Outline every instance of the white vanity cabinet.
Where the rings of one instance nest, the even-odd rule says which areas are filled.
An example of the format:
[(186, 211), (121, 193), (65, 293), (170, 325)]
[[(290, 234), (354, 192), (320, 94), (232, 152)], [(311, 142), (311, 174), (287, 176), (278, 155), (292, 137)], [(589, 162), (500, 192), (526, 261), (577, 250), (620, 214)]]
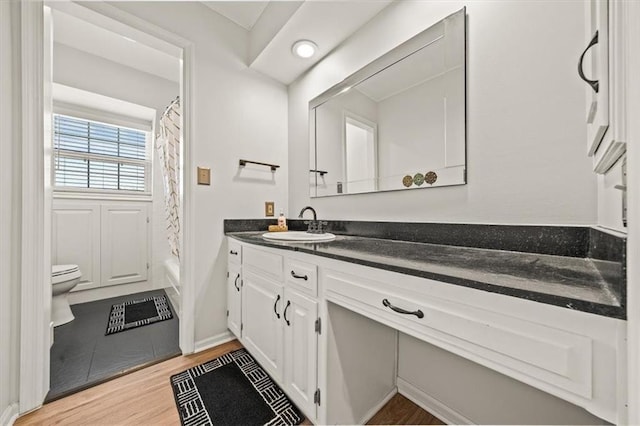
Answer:
[[(229, 327), (254, 357), (312, 422), (322, 424), (364, 423), (397, 391), (437, 415), (438, 411), (417, 394), (404, 365), (405, 377), (399, 375), (399, 352), (411, 349), (402, 346), (398, 333), (403, 333), (467, 359), (579, 406), (607, 421), (620, 424), (626, 422), (625, 321), (523, 299), (290, 250), (277, 249), (231, 240), (237, 247), (240, 271), (230, 257), (229, 292), (241, 296), (241, 301), (230, 297), (230, 312), (241, 310), (240, 334), (232, 328), (234, 321), (229, 320)], [(448, 418), (455, 423), (465, 422), (464, 418)], [(237, 292), (236, 279), (240, 280), (241, 292)]]
[[(228, 322), (229, 328), (270, 376), (277, 382), (289, 397), (313, 422), (316, 418), (317, 362), (317, 332), (319, 328), (317, 293), (317, 266), (297, 260), (286, 252), (266, 248), (240, 244), (229, 238), (229, 247), (236, 247), (235, 251), (241, 254), (241, 268), (235, 269), (230, 252), (228, 286), (228, 307), (229, 311)], [(241, 320), (238, 328), (235, 324), (233, 312), (241, 311)], [(240, 292), (236, 291), (236, 277), (240, 277)]]

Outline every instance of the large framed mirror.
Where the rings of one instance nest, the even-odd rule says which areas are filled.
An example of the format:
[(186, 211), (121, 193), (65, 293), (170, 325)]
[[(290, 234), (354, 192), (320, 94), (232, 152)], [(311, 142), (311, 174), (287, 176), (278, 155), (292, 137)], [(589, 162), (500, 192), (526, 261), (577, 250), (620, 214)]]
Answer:
[(466, 17), (464, 8), (435, 24), (382, 56), (310, 101), (310, 196), (316, 197), (423, 188), (466, 184)]

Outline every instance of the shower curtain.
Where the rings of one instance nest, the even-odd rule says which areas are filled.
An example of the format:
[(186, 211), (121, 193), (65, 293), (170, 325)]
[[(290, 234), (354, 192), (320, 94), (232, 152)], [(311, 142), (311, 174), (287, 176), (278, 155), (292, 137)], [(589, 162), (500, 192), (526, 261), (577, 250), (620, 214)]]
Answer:
[(160, 132), (156, 139), (156, 148), (158, 152), (163, 179), (167, 232), (167, 236), (172, 255), (175, 255), (179, 260), (181, 223), (180, 212), (180, 160), (181, 110), (179, 97), (175, 99), (166, 109), (160, 120)]

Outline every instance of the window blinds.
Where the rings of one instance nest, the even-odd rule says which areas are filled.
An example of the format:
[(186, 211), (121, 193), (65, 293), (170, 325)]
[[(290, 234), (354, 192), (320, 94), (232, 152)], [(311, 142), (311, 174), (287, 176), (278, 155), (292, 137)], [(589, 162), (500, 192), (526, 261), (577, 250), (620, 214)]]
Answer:
[(149, 192), (149, 178), (150, 162), (147, 156), (147, 132), (119, 127), (62, 115), (54, 115), (54, 186), (59, 187), (125, 191)]

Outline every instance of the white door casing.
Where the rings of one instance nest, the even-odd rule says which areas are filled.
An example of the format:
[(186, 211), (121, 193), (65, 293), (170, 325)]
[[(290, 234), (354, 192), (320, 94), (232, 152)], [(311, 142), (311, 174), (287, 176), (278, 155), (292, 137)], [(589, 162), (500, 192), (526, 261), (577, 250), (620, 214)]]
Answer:
[[(52, 210), (46, 210), (44, 151), (43, 147), (45, 102), (43, 94), (51, 92), (44, 71), (45, 47), (43, 1), (39, 0), (19, 2), (21, 21), (21, 79), (19, 83), (22, 102), (21, 119), (22, 139), (21, 143), (22, 173), (19, 191), (30, 196), (22, 197), (21, 239), (20, 350), (19, 383), (19, 412), (24, 413), (41, 406), (49, 387), (50, 305), (51, 298), (50, 277), (50, 248), (45, 248), (45, 242), (50, 240), (44, 235), (52, 229), (46, 229), (45, 214), (49, 215)], [(184, 176), (190, 176), (194, 168), (192, 151), (194, 74), (194, 46), (191, 41), (103, 2), (72, 5), (106, 16), (182, 49), (181, 98), (183, 102)], [(183, 179), (184, 184), (183, 197), (184, 210), (182, 259), (181, 263), (182, 301), (182, 315), (180, 323), (180, 346), (184, 354), (194, 352), (194, 312), (195, 308), (194, 287), (194, 218), (193, 203), (195, 179)]]

